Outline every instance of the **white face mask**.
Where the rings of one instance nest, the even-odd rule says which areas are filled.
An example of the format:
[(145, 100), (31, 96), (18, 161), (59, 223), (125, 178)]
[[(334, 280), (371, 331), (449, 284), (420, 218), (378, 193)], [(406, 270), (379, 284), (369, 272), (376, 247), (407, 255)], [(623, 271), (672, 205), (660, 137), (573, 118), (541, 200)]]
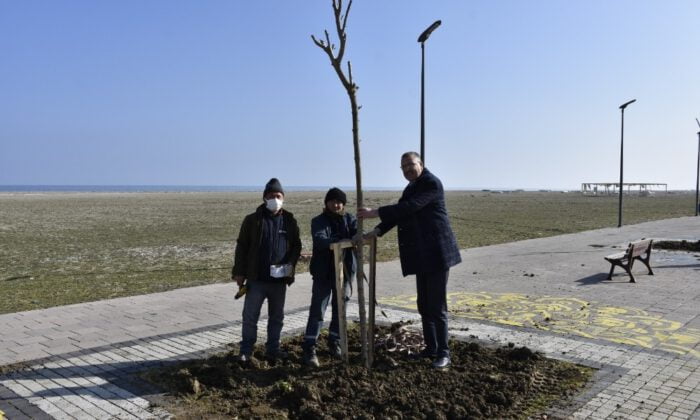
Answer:
[(283, 200), (275, 198), (274, 199), (270, 199), (266, 200), (266, 205), (267, 209), (274, 213), (278, 212), (282, 207), (283, 203)]

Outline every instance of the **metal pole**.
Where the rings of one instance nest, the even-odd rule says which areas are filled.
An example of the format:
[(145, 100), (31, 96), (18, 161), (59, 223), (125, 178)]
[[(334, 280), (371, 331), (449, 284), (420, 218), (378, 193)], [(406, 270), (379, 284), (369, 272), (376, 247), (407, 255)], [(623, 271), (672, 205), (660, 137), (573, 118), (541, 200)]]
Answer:
[(700, 130), (698, 133), (698, 160), (697, 164), (696, 187), (695, 210), (695, 216), (698, 216), (700, 209), (699, 193), (700, 189)]
[(620, 165), (620, 170), (619, 193), (618, 220), (618, 228), (622, 227), (622, 213), (623, 191), (623, 169), (624, 137), (624, 107), (621, 110), (621, 142)]
[(624, 112), (626, 107), (632, 103), (636, 102), (636, 98), (623, 104), (619, 107), (621, 111), (621, 142), (620, 165), (620, 171), (619, 194), (618, 223), (618, 228), (622, 227), (622, 212), (623, 190), (623, 164), (624, 142)]
[(417, 42), (421, 43), (421, 136), (420, 153), (423, 164), (425, 165), (425, 132), (424, 109), (424, 78), (425, 56), (425, 51), (424, 44), (427, 40), (433, 31), (441, 25), (441, 21), (437, 20), (421, 33), (418, 38)]
[(424, 46), (424, 42), (421, 42), (421, 54), (422, 58), (421, 63), (421, 118), (420, 146), (420, 152), (423, 163), (425, 166), (425, 131), (424, 108), (424, 65), (425, 59)]

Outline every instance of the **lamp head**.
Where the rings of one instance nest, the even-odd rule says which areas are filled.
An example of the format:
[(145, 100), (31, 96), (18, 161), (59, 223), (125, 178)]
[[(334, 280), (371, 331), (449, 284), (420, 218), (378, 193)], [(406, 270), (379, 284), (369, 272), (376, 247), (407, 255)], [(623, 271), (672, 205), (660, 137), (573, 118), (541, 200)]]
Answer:
[(622, 111), (623, 110), (629, 105), (637, 101), (635, 100), (637, 99), (633, 99), (623, 104), (619, 107)]
[(441, 20), (437, 20), (429, 27), (419, 36), (418, 41), (422, 43), (426, 41), (434, 30), (438, 28), (441, 24)]

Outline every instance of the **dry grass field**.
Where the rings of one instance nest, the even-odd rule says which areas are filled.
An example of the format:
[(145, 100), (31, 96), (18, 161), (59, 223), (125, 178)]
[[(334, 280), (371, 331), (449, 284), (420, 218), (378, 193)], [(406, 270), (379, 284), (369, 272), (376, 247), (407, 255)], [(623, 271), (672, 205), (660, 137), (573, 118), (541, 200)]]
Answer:
[[(243, 217), (262, 202), (260, 193), (203, 192), (199, 193), (86, 193), (0, 194), (0, 314), (102, 299), (163, 291), (183, 287), (228, 281), (236, 236)], [(503, 192), (447, 192), (448, 209), (460, 246), (467, 248), (613, 226), (617, 224), (617, 197), (585, 197), (578, 193), (544, 192)], [(694, 195), (677, 193), (647, 197), (625, 196), (624, 224), (632, 224), (644, 221), (692, 215)], [(285, 207), (296, 215), (301, 227), (304, 251), (311, 251), (310, 221), (322, 208), (323, 192), (287, 192)], [(365, 200), (369, 207), (396, 202), (401, 192), (367, 192)], [(395, 231), (380, 239), (379, 260), (397, 258)]]

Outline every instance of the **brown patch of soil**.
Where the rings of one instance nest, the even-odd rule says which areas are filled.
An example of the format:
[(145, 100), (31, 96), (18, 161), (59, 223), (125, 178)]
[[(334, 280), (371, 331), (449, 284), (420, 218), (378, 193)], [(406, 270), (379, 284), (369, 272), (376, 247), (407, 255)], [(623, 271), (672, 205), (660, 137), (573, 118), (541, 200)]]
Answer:
[[(392, 419), (416, 418), (453, 419), (524, 417), (540, 413), (553, 403), (572, 395), (590, 379), (594, 370), (569, 363), (545, 358), (525, 347), (506, 346), (499, 348), (488, 348), (473, 342), (451, 341), (452, 365), (446, 372), (432, 369), (428, 360), (413, 361), (407, 356), (418, 349), (409, 345), (403, 347), (399, 342), (413, 340), (395, 336), (390, 340), (378, 340), (374, 366), (371, 372), (362, 367), (357, 328), (349, 331), (350, 365), (329, 358), (323, 337), (318, 352), (321, 368), (308, 368), (301, 364), (301, 336), (289, 339), (282, 345), (290, 354), (289, 360), (273, 362), (264, 360), (260, 349), (251, 364), (241, 364), (233, 352), (219, 354), (208, 359), (185, 362), (177, 366), (149, 371), (144, 377), (168, 392), (161, 403), (178, 418), (285, 418), (300, 419), (321, 418)], [(385, 339), (398, 328), (380, 327), (377, 337)], [(418, 334), (406, 330), (403, 335)]]
[(21, 371), (26, 369), (30, 367), (29, 366), (26, 362), (18, 362), (16, 363), (0, 366), (0, 376), (6, 375), (10, 373)]

